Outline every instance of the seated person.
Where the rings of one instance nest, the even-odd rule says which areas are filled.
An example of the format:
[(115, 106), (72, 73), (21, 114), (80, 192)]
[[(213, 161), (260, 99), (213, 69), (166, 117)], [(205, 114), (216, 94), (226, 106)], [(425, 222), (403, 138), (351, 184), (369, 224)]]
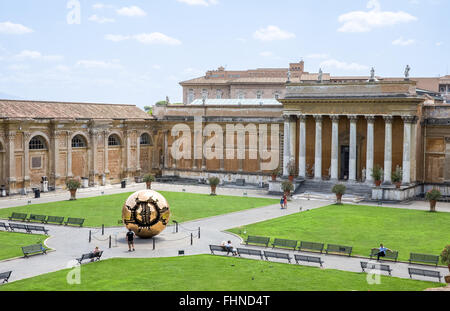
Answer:
[(231, 252), (233, 256), (236, 256), (237, 255), (237, 251), (232, 245), (230, 239), (225, 246), (225, 247), (228, 252), (227, 254)]
[(380, 247), (377, 249), (379, 250), (377, 254), (377, 260), (381, 259), (379, 258), (381, 257), (385, 257), (386, 255), (386, 251), (392, 251), (389, 249), (384, 247), (383, 244), (380, 244)]
[(96, 246), (94, 250), (91, 254), (92, 254), (92, 259), (93, 257), (92, 261), (94, 261), (94, 257), (95, 258), (100, 256), (100, 250), (98, 246)]

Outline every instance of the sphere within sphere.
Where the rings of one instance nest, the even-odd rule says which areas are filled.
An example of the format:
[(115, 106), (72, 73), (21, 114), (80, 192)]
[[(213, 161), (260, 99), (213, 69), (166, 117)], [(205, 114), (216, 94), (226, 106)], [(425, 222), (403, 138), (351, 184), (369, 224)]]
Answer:
[(127, 229), (131, 229), (135, 234), (141, 238), (150, 238), (159, 234), (165, 229), (169, 221), (170, 215), (169, 205), (166, 199), (158, 192), (151, 190), (142, 190), (134, 193), (130, 196), (128, 198), (123, 206), (122, 213), (122, 219)]

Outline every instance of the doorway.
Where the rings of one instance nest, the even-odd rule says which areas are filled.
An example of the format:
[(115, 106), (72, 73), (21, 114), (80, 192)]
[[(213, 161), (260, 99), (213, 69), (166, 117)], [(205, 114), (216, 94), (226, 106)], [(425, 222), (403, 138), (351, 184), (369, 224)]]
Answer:
[(345, 146), (343, 145), (341, 146), (340, 155), (340, 179), (343, 180), (348, 180), (349, 172), (349, 146)]

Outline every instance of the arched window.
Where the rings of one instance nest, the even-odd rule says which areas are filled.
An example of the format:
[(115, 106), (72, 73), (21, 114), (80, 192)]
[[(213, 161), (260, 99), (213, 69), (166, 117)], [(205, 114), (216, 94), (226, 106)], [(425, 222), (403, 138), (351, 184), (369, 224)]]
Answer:
[(41, 150), (46, 149), (46, 146), (44, 138), (40, 136), (36, 136), (32, 138), (29, 143), (29, 149), (32, 150)]
[(120, 140), (118, 136), (114, 134), (110, 136), (109, 135), (108, 141), (108, 145), (111, 146), (120, 146)]
[(87, 145), (85, 140), (83, 136), (79, 135), (76, 135), (72, 140), (72, 148), (85, 148)]
[(140, 145), (151, 145), (151, 139), (149, 134), (147, 133), (145, 133), (140, 136)]

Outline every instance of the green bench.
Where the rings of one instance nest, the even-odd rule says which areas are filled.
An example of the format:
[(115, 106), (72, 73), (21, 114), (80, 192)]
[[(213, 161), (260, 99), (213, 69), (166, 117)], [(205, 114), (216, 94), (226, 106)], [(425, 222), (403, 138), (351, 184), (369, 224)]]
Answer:
[(305, 241), (301, 241), (298, 249), (299, 251), (316, 252), (320, 252), (321, 254), (323, 253), (324, 245), (323, 243), (309, 242)]
[(46, 250), (47, 251), (42, 245), (43, 244), (36, 244), (34, 245), (33, 245), (22, 247), (22, 250), (25, 258), (26, 258), (30, 255), (37, 254), (46, 254)]
[(294, 240), (281, 239), (275, 238), (273, 244), (272, 242), (272, 247), (275, 248), (276, 246), (286, 248), (292, 248), (295, 250), (297, 246), (298, 241)]
[(68, 225), (74, 225), (82, 227), (83, 223), (84, 223), (85, 219), (77, 218), (71, 218), (69, 217), (67, 221), (65, 223), (66, 227)]
[(46, 222), (44, 223), (52, 223), (60, 225), (64, 222), (64, 217), (54, 216), (48, 216)]
[(13, 212), (11, 216), (7, 218), (11, 221), (12, 220), (22, 221), (26, 221), (27, 215), (27, 214)]
[(288, 260), (289, 263), (291, 263), (291, 257), (289, 254), (285, 253), (281, 253), (268, 251), (264, 251), (264, 255), (267, 261), (270, 259), (268, 258), (284, 259)]
[(251, 244), (255, 244), (264, 245), (265, 247), (269, 247), (268, 246), (270, 239), (269, 237), (251, 236), (248, 236), (246, 242), (245, 240), (246, 245)]
[(327, 245), (326, 254), (332, 253), (348, 255), (350, 258), (352, 251), (352, 247), (350, 246), (346, 246), (333, 244), (329, 244)]
[(45, 223), (46, 221), (47, 216), (43, 215), (39, 215), (31, 214), (27, 220), (29, 222), (36, 222)]
[(258, 256), (262, 259), (261, 260), (265, 259), (263, 257), (263, 254), (261, 250), (257, 250), (245, 248), (237, 248), (237, 251), (240, 258), (242, 254), (243, 255)]
[(434, 264), (437, 268), (437, 266), (439, 262), (439, 256), (435, 255), (426, 254), (414, 253), (410, 253), (409, 263), (416, 262), (431, 264)]
[[(380, 259), (391, 259), (397, 262), (398, 256), (398, 251), (389, 251), (389, 250), (385, 252), (385, 256), (384, 257), (380, 256)], [(372, 259), (372, 257), (377, 257), (379, 250), (378, 248), (374, 248), (371, 250), (370, 259)]]
[(409, 277), (412, 279), (413, 274), (418, 275), (430, 277), (439, 279), (439, 282), (441, 282), (441, 277), (442, 279), (441, 272), (439, 271), (426, 270), (414, 268), (408, 268)]
[(378, 264), (367, 262), (360, 261), (360, 264), (363, 272), (365, 272), (366, 269), (371, 270), (375, 270), (384, 271), (388, 272), (391, 277), (391, 274), (392, 270), (389, 265), (383, 264)]
[(1, 285), (2, 284), (7, 283), (12, 273), (12, 271), (10, 271), (6, 272), (0, 273), (0, 281), (2, 281)]
[(304, 261), (314, 263), (319, 263), (321, 268), (322, 266), (323, 268), (323, 262), (320, 257), (309, 256), (301, 255), (294, 255), (295, 260), (298, 265), (299, 263), (299, 261)]

